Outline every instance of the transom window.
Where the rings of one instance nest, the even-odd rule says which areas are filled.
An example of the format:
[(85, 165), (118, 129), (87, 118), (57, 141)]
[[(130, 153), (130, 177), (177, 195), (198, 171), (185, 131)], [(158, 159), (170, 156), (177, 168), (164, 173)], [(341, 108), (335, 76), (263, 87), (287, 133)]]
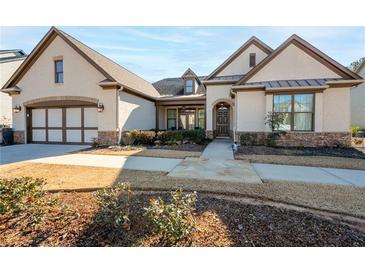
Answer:
[(175, 109), (168, 109), (167, 112), (167, 129), (171, 130), (175, 130), (177, 127), (177, 110)]
[(188, 93), (192, 93), (193, 91), (193, 80), (185, 80), (185, 92)]
[(293, 95), (274, 95), (273, 100), (273, 111), (277, 113), (282, 113), (284, 117), (284, 120), (277, 130), (294, 131), (313, 131), (314, 106), (314, 94), (295, 94)]
[(55, 83), (62, 83), (64, 82), (63, 67), (63, 60), (56, 60), (54, 61), (55, 65)]

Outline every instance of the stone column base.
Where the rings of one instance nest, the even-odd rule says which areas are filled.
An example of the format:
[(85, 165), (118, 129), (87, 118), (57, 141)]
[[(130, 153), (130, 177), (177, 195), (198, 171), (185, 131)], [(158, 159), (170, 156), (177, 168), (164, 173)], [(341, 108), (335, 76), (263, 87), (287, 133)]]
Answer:
[(211, 130), (207, 130), (205, 131), (206, 135), (206, 138), (211, 139), (215, 138), (214, 137), (214, 132)]
[(100, 145), (114, 145), (118, 144), (118, 132), (114, 131), (98, 131), (98, 141)]
[(25, 144), (25, 131), (13, 131), (13, 139), (15, 144)]

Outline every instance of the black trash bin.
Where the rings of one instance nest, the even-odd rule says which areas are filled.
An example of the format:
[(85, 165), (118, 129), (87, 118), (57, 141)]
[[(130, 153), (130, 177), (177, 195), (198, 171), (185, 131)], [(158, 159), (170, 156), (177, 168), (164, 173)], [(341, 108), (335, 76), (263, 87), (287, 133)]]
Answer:
[(10, 145), (13, 144), (13, 133), (12, 128), (1, 128), (2, 134), (2, 144), (6, 145)]

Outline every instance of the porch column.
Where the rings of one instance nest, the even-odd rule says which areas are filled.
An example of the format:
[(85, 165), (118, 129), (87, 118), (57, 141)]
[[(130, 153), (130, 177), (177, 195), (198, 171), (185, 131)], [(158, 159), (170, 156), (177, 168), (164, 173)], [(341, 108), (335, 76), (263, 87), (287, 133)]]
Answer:
[(160, 105), (156, 104), (156, 116), (155, 114), (156, 117), (155, 126), (158, 131), (159, 129), (159, 106)]

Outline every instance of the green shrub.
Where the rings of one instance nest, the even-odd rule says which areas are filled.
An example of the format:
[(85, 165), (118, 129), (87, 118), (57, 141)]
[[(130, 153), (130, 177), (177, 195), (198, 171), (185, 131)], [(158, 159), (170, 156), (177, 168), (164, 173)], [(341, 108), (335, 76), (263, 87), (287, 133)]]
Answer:
[(130, 131), (126, 134), (133, 140), (133, 144), (136, 145), (154, 145), (154, 141), (156, 140), (156, 133), (153, 131), (148, 131), (136, 130), (132, 130), (134, 131)]
[(100, 143), (98, 139), (99, 138), (92, 138), (92, 142), (91, 146), (94, 148), (95, 148), (99, 147)]
[(132, 193), (130, 188), (130, 184), (124, 183), (118, 183), (118, 184), (110, 188), (100, 190), (95, 193), (94, 196), (96, 198), (96, 202), (99, 208), (99, 210), (94, 219), (93, 222), (100, 225), (104, 225), (110, 228), (119, 230), (120, 228), (129, 229), (130, 225), (129, 215), (130, 211), (130, 201)]
[(182, 130), (181, 133), (184, 141), (186, 141), (192, 143), (201, 145), (206, 143), (207, 141), (205, 133), (206, 132), (202, 129), (196, 129), (192, 130)]
[(279, 132), (273, 132), (268, 134), (267, 134), (265, 142), (267, 146), (271, 147), (275, 147), (277, 145), (277, 141), (281, 135), (281, 133)]
[(43, 187), (47, 182), (43, 179), (27, 177), (20, 177), (22, 178), (8, 179), (0, 178), (0, 214), (15, 218), (19, 217), (26, 220), (31, 225), (39, 223), (43, 220), (45, 214), (50, 206), (55, 204), (56, 200), (46, 198), (46, 192)]
[(151, 221), (157, 233), (160, 233), (165, 241), (170, 244), (173, 244), (182, 239), (190, 235), (194, 230), (194, 219), (193, 212), (194, 214), (197, 196), (196, 192), (184, 195), (182, 190), (180, 189), (171, 193), (172, 199), (172, 203), (167, 203), (160, 198), (151, 200), (149, 207), (145, 208), (145, 214)]
[(159, 131), (157, 134), (157, 140), (159, 140), (161, 144), (168, 145), (175, 144), (182, 141), (183, 139), (182, 132), (180, 131)]
[(240, 135), (240, 144), (243, 146), (257, 145), (258, 143), (258, 134), (256, 133), (244, 133)]
[(355, 137), (357, 133), (361, 130), (361, 127), (357, 126), (352, 126), (351, 129), (352, 137)]
[(133, 135), (128, 132), (129, 133), (123, 133), (121, 136), (121, 144), (124, 145), (129, 146), (133, 145), (135, 141), (134, 136), (135, 135)]

